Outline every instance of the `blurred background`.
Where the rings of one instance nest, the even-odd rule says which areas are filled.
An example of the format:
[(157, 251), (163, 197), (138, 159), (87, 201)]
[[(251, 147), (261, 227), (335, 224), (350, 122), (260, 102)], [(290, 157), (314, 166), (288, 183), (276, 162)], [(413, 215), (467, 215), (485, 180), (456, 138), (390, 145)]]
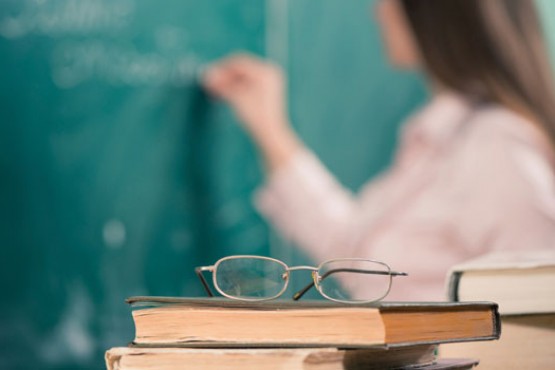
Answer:
[[(307, 260), (271, 230), (252, 207), (251, 197), (264, 178), (254, 148), (225, 106), (207, 96), (198, 86), (198, 74), (211, 62), (236, 50), (245, 50), (272, 59), (282, 65), (289, 77), (290, 116), (299, 134), (345, 185), (354, 190), (389, 164), (399, 123), (427, 98), (421, 76), (392, 70), (385, 60), (370, 0), (164, 0), (0, 0), (0, 283), (0, 369), (103, 369), (103, 352), (110, 347), (125, 345), (134, 338), (133, 326), (125, 298), (134, 295), (203, 296), (203, 291), (193, 272), (194, 266), (211, 264), (223, 256), (235, 254), (271, 255), (293, 265)], [(555, 1), (543, 0), (539, 4), (552, 45), (555, 34)]]

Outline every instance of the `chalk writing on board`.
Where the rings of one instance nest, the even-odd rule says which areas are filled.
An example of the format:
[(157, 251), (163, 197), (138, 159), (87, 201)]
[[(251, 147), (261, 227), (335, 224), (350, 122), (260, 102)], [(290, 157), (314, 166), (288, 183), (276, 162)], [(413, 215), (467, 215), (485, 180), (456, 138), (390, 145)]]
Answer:
[(122, 46), (118, 44), (108, 43), (98, 40), (91, 40), (84, 42), (76, 42), (62, 43), (55, 48), (51, 60), (53, 81), (59, 88), (71, 88), (92, 79), (99, 79), (112, 85), (143, 86), (169, 85), (180, 86), (191, 84), (196, 77), (200, 62), (194, 53), (185, 54), (171, 59), (158, 52), (142, 53), (136, 50), (132, 44)]
[(21, 6), (19, 13), (8, 15), (0, 20), (0, 33), (3, 37), (11, 39), (23, 37), (30, 34), (53, 36), (70, 33), (75, 34), (81, 34), (102, 33), (118, 31), (129, 24), (135, 9), (135, 4), (133, 0), (115, 0), (109, 1), (87, 0), (28, 0), (20, 2)]
[[(198, 57), (187, 45), (188, 34), (185, 28), (162, 24), (141, 37), (152, 40), (152, 46), (139, 50), (134, 43), (133, 37), (124, 32), (130, 27), (135, 15), (135, 2), (130, 0), (28, 0), (22, 2), (19, 12), (6, 15), (0, 22), (0, 36), (9, 39), (18, 39), (33, 35), (51, 38), (53, 42), (50, 60), (52, 82), (58, 87), (64, 89), (70, 89), (92, 80), (98, 81), (115, 86), (187, 86), (195, 81), (202, 64)], [(117, 34), (119, 37), (104, 37)]]

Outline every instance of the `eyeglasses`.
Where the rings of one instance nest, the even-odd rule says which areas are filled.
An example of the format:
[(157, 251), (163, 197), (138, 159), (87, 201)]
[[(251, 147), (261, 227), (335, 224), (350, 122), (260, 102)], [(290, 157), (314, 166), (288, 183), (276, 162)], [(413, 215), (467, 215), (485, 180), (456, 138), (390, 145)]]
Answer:
[[(211, 266), (196, 267), (195, 271), (209, 297), (214, 296), (202, 272), (212, 272), (213, 284), (215, 288), (219, 293), (227, 298), (246, 301), (261, 301), (274, 299), (279, 297), (286, 291), (291, 271), (304, 270), (312, 271), (312, 282), (294, 294), (293, 299), (298, 300), (313, 287), (324, 297), (332, 301), (347, 303), (368, 303), (378, 301), (386, 297), (391, 288), (393, 276), (408, 276), (403, 272), (392, 271), (388, 265), (382, 262), (366, 259), (351, 258), (333, 259), (325, 261), (317, 267), (307, 266), (298, 266), (290, 267), (280, 260), (268, 257), (245, 255), (224, 257)], [(358, 292), (355, 297), (348, 292), (354, 289)]]

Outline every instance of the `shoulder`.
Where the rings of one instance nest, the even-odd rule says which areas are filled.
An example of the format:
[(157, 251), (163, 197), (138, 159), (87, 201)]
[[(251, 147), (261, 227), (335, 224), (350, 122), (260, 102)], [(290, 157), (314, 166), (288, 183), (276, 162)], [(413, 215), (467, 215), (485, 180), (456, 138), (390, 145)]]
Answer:
[(548, 160), (553, 155), (547, 138), (539, 126), (523, 116), (502, 106), (493, 104), (474, 108), (468, 116), (467, 121), (462, 128), (462, 138), (472, 141), (487, 142), (491, 145), (500, 145), (506, 147), (527, 147), (541, 154)]
[(472, 168), (472, 172), (480, 175), (490, 183), (495, 183), (498, 190), (503, 194), (503, 189), (521, 193), (520, 197), (528, 198), (542, 208), (549, 208), (549, 213), (555, 216), (555, 164), (553, 160), (553, 150), (541, 129), (528, 119), (510, 110), (500, 106), (492, 105), (475, 109), (462, 129), (459, 138), (459, 146), (460, 154), (466, 159), (467, 167)]

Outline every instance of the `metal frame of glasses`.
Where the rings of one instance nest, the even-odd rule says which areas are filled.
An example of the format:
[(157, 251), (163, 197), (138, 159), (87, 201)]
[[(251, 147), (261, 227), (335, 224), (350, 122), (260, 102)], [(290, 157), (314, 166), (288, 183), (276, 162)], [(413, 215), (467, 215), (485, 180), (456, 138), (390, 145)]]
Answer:
[[(391, 289), (393, 277), (400, 276), (407, 276), (407, 273), (394, 271), (385, 263), (369, 259), (353, 258), (341, 258), (326, 260), (316, 267), (312, 266), (294, 266), (290, 267), (282, 261), (268, 257), (249, 255), (238, 255), (225, 257), (217, 261), (214, 265), (197, 267), (195, 271), (209, 297), (215, 296), (202, 272), (211, 272), (213, 285), (222, 296), (232, 299), (246, 301), (263, 301), (275, 299), (281, 296), (287, 289), (292, 271), (307, 270), (312, 271), (312, 282), (294, 294), (292, 300), (298, 300), (313, 287), (326, 299), (336, 302), (353, 304), (360, 303), (369, 303), (379, 301), (386, 297)], [(350, 295), (356, 286), (359, 295), (354, 297)], [(360, 289), (361, 284), (365, 289)]]

